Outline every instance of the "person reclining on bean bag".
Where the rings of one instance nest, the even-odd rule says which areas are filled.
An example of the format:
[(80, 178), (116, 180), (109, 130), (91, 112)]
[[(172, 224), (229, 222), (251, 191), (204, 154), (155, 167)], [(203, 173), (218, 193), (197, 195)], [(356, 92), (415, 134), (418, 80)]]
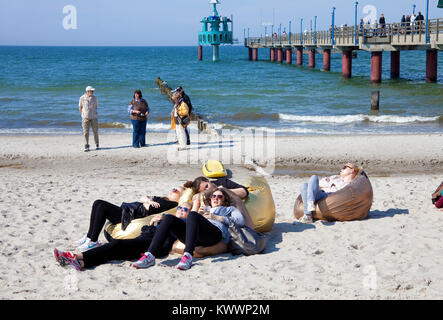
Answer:
[(351, 163), (347, 163), (340, 171), (338, 175), (323, 178), (319, 181), (318, 175), (312, 175), (307, 183), (300, 184), (300, 191), (303, 202), (304, 215), (300, 218), (295, 220), (295, 222), (304, 223), (313, 223), (312, 213), (316, 211), (315, 202), (319, 201), (327, 197), (333, 193), (346, 187), (357, 175), (362, 169)]
[[(91, 268), (108, 262), (112, 260), (134, 260), (140, 257), (140, 255), (148, 249), (155, 234), (165, 216), (175, 216), (166, 214), (156, 215), (150, 222), (150, 225), (143, 227), (141, 235), (134, 239), (114, 239), (103, 245), (95, 247), (85, 252), (75, 253), (67, 251), (64, 252), (55, 248), (54, 255), (57, 262), (63, 267), (69, 265), (81, 272), (85, 268)], [(168, 255), (174, 242), (177, 238), (171, 234), (167, 234), (164, 238), (159, 247), (159, 255), (162, 256)], [(178, 206), (175, 217), (180, 220), (185, 221), (192, 207), (191, 202), (186, 202)], [(157, 226), (153, 225), (158, 222)]]

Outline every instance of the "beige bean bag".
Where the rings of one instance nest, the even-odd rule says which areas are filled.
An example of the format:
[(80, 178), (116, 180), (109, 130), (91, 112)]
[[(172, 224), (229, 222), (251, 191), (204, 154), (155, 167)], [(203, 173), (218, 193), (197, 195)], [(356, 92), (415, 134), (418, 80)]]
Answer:
[[(332, 194), (316, 203), (316, 210), (313, 214), (313, 220), (339, 221), (363, 220), (367, 217), (373, 201), (373, 190), (369, 179), (363, 170), (354, 179), (353, 181), (344, 188)], [(294, 210), (294, 217), (298, 219), (303, 216), (303, 203), (300, 194), (295, 201)]]

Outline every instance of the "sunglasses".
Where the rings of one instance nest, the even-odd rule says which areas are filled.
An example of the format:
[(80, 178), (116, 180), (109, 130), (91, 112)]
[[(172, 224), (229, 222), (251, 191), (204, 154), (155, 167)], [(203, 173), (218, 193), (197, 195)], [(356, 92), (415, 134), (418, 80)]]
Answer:
[(177, 211), (183, 210), (185, 213), (189, 211), (189, 208), (185, 207), (178, 206), (177, 209)]
[(346, 168), (351, 168), (349, 169), (353, 170), (353, 168), (347, 165), (346, 164), (343, 168), (344, 171)]
[(211, 198), (214, 199), (219, 199), (219, 200), (224, 198), (224, 196), (219, 194), (215, 195), (217, 194), (212, 194)]

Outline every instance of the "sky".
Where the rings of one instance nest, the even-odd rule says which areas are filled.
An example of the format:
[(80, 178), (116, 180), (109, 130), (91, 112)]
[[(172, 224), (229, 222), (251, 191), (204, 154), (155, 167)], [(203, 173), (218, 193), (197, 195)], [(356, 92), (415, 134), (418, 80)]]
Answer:
[[(197, 46), (197, 37), (201, 27), (201, 19), (212, 14), (212, 7), (207, 0), (86, 0), (0, 0), (0, 45), (100, 46)], [(335, 15), (336, 25), (354, 25), (355, 0), (221, 0), (217, 8), (220, 15), (234, 18), (234, 37), (241, 42), (249, 27), (249, 36), (259, 36), (264, 34), (265, 24), (275, 24), (274, 31), (282, 24), (282, 28), (289, 32), (289, 21), (291, 21), (291, 32), (299, 32), (301, 18), (303, 18), (303, 29), (308, 29), (317, 15), (317, 30), (326, 30), (330, 27), (332, 7), (336, 6)], [(358, 19), (383, 14), (388, 22), (399, 22), (403, 14), (412, 14), (412, 5), (416, 3), (416, 12), (421, 11), (425, 16), (426, 0), (358, 0)], [(443, 18), (443, 9), (437, 9), (438, 0), (430, 0), (429, 18)]]

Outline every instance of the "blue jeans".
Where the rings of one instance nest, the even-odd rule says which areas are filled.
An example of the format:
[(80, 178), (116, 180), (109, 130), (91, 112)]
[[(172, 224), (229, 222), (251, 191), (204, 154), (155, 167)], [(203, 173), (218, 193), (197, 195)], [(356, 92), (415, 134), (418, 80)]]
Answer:
[(131, 121), (133, 128), (133, 137), (132, 146), (137, 148), (140, 147), (144, 147), (146, 144), (145, 140), (147, 120), (135, 120), (131, 119)]
[(302, 183), (300, 187), (300, 191), (303, 202), (304, 210), (304, 214), (311, 214), (311, 212), (308, 212), (307, 207), (308, 202), (315, 202), (327, 197), (328, 195), (329, 194), (324, 191), (319, 189), (319, 181), (318, 176), (314, 175), (313, 174), (310, 178), (308, 183)]

